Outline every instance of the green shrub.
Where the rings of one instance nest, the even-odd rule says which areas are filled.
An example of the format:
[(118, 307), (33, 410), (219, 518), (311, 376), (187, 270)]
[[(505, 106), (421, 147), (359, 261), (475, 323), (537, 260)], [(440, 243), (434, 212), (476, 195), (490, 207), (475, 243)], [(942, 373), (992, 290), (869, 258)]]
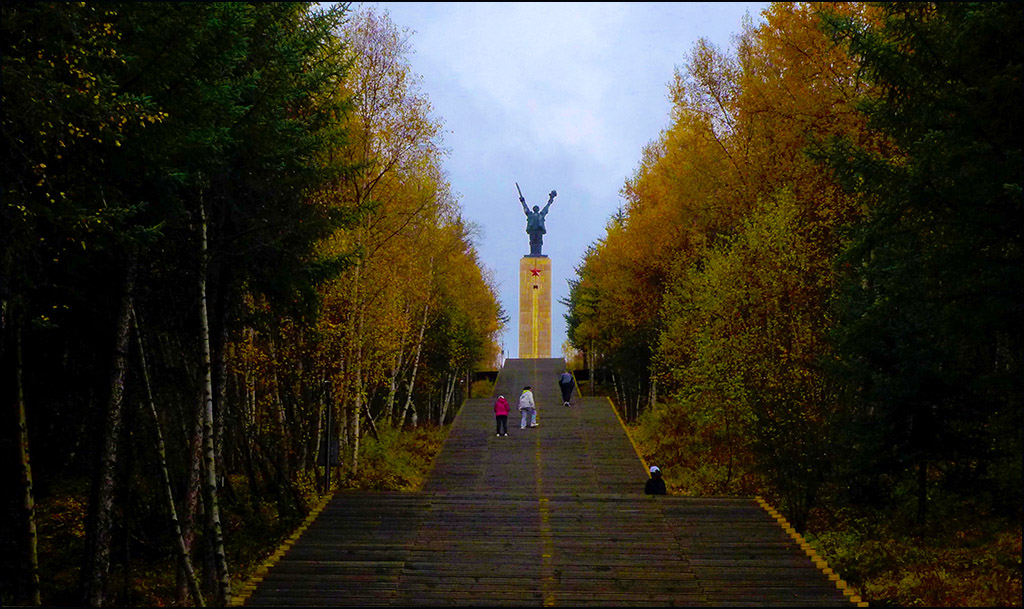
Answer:
[(643, 412), (635, 425), (628, 426), (645, 460), (660, 467), (670, 493), (691, 495), (755, 494), (758, 489), (757, 480), (751, 470), (747, 451), (718, 429), (714, 429), (693, 412), (687, 410), (684, 403), (675, 402), (668, 404), (656, 404)]
[(370, 436), (363, 439), (359, 466), (355, 476), (347, 478), (343, 484), (345, 488), (367, 490), (396, 490), (409, 491), (418, 490), (423, 484), (432, 464), (433, 458), (441, 448), (449, 428), (428, 425), (410, 429), (402, 429), (383, 426), (378, 429), (379, 441)]
[(928, 531), (916, 531), (883, 514), (860, 513), (847, 509), (834, 513), (827, 529), (816, 534), (808, 533), (807, 539), (843, 578), (859, 589), (864, 598), (874, 605), (917, 606), (1021, 606), (1021, 524), (984, 516), (969, 522), (950, 519)]
[(471, 387), (470, 396), (472, 398), (488, 398), (492, 396), (494, 391), (494, 382), (485, 379), (481, 379), (472, 383)]

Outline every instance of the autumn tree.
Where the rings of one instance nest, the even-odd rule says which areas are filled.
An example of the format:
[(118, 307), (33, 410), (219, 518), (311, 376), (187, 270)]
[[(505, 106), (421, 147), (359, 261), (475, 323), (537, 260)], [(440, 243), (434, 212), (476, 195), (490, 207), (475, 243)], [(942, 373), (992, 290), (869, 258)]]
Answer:
[(272, 446), (287, 488), (292, 478), (306, 478), (334, 441), (340, 446), (346, 481), (359, 476), (362, 436), (378, 436), (378, 426), (442, 420), (458, 406), (455, 390), (492, 345), (499, 315), (494, 291), (482, 273), (452, 191), (442, 168), (441, 127), (408, 64), (408, 37), (386, 15), (367, 8), (357, 13), (337, 33), (352, 70), (337, 83), (336, 95), (351, 102), (351, 113), (346, 122), (349, 145), (335, 152), (354, 168), (317, 192), (318, 199), (329, 209), (345, 210), (357, 220), (321, 239), (317, 247), (320, 258), (346, 260), (350, 264), (341, 274), (317, 283), (318, 305), (315, 319), (279, 318), (257, 323), (268, 305), (253, 298), (245, 340), (239, 341), (232, 366), (244, 379), (247, 408), (269, 408), (270, 429), (246, 431), (255, 442)]
[[(622, 189), (627, 205), (582, 265), (578, 289), (588, 307), (575, 310), (579, 329), (610, 338), (601, 346), (629, 362), (641, 362), (651, 382), (644, 428), (659, 430), (659, 461), (681, 464), (686, 487), (711, 492), (778, 492), (792, 520), (802, 527), (824, 475), (826, 442), (807, 442), (806, 438), (827, 438), (835, 398), (826, 381), (820, 360), (828, 356), (828, 305), (835, 281), (831, 263), (843, 242), (842, 227), (859, 213), (858, 207), (807, 152), (834, 134), (843, 134), (870, 147), (875, 146), (852, 102), (863, 89), (855, 62), (820, 31), (816, 6), (777, 2), (763, 14), (763, 25), (746, 24), (733, 55), (700, 40), (670, 86), (673, 108), (671, 125), (645, 149), (637, 171)], [(617, 325), (634, 321), (647, 332), (630, 333)], [(842, 6), (836, 10), (855, 11), (860, 7)]]

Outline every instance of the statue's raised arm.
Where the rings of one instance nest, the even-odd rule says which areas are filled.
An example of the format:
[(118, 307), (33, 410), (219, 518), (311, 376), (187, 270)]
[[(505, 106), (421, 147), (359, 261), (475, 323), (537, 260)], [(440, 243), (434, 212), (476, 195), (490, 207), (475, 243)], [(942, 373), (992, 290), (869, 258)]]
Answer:
[(516, 186), (519, 196), (519, 200), (523, 208), (525, 214), (529, 217), (530, 211), (523, 195), (519, 186), (516, 181)]
[(557, 196), (557, 192), (553, 189), (549, 194), (549, 199), (546, 205), (542, 211), (542, 215), (546, 215), (550, 206), (553, 202), (555, 197)]

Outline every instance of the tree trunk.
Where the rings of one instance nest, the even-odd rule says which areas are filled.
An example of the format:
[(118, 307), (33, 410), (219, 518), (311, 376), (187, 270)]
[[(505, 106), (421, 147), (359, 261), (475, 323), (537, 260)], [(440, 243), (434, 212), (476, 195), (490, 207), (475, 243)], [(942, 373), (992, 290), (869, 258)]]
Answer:
[[(260, 440), (259, 435), (253, 435), (253, 439), (258, 449), (258, 455), (256, 461), (260, 474), (265, 482), (264, 487), (269, 486), (269, 488), (274, 494), (274, 498), (278, 508), (278, 513), (279, 517), (288, 513), (289, 509), (285, 496), (281, 488), (283, 484), (281, 478), (280, 469), (276, 465), (276, 461), (271, 455), (271, 451), (266, 448)], [(261, 455), (268, 455), (263, 459)], [(274, 469), (272, 473), (271, 469), (272, 465)]]
[(450, 375), (446, 375), (441, 381), (436, 412), (436, 424), (441, 425), (445, 410), (446, 410), (446, 404), (447, 396), (450, 384), (449, 381)]
[(246, 474), (249, 485), (249, 498), (251, 506), (254, 510), (258, 509), (260, 501), (259, 498), (263, 493), (262, 487), (257, 479), (253, 463), (251, 443), (249, 438), (250, 430), (248, 425), (244, 424), (240, 434), (236, 435), (236, 443)]
[[(247, 364), (242, 375), (242, 389), (243, 395), (240, 402), (243, 406), (243, 410), (239, 425), (240, 429), (236, 445), (241, 453), (242, 460), (249, 483), (250, 491), (250, 502), (255, 509), (259, 503), (259, 498), (262, 494), (262, 485), (257, 482), (253, 463), (251, 438), (256, 404), (256, 388), (251, 364)], [(244, 330), (244, 335), (250, 354), (253, 348), (254, 330), (247, 326)]]
[(355, 475), (358, 470), (358, 461), (360, 437), (360, 423), (362, 406), (363, 404), (361, 390), (362, 390), (361, 373), (361, 353), (357, 352), (357, 362), (355, 368), (355, 376), (353, 384), (353, 401), (348, 411), (348, 421), (347, 425), (348, 435), (348, 448), (350, 452), (350, 474)]
[[(202, 425), (203, 421), (202, 396), (200, 391), (194, 412), (194, 419), (190, 436), (191, 440), (189, 448), (188, 475), (183, 503), (184, 513), (183, 531), (182, 535), (186, 553), (191, 556), (193, 551), (195, 538), (195, 522), (199, 509), (200, 493), (199, 495), (202, 458)], [(180, 571), (181, 577), (179, 583), (179, 601), (183, 604), (187, 587), (186, 576), (183, 567)]]
[(178, 553), (179, 562), (185, 573), (187, 585), (195, 606), (204, 606), (205, 604), (184, 538), (178, 518), (171, 481), (167, 464), (166, 449), (159, 418), (152, 392), (139, 323), (133, 309), (132, 316), (137, 340), (142, 376), (144, 383), (150, 415), (153, 421), (157, 442), (157, 454), (171, 522), (176, 541), (176, 549)]
[(277, 351), (273, 337), (270, 337), (268, 345), (271, 363), (273, 371), (273, 389), (275, 412), (278, 428), (276, 446), (277, 469), (281, 484), (290, 485), (292, 477), (292, 470), (288, 419), (280, 388), (281, 384), (280, 377), (277, 370), (278, 366)]
[(363, 402), (363, 413), (366, 417), (370, 432), (373, 438), (378, 442), (380, 442), (380, 440), (374, 420), (368, 406), (368, 402)]
[(227, 401), (227, 366), (226, 349), (228, 341), (227, 321), (225, 313), (221, 320), (221, 326), (216, 347), (214, 351), (216, 365), (215, 386), (215, 416), (214, 423), (215, 429), (214, 440), (216, 464), (219, 475), (218, 484), (220, 489), (227, 486), (225, 455), (224, 450), (224, 437)]
[(635, 421), (639, 411), (643, 393), (643, 389), (641, 385), (641, 381), (637, 379), (635, 388), (633, 391), (633, 397), (631, 400), (631, 411), (629, 419), (629, 423)]
[[(316, 473), (323, 451), (323, 443), (324, 439), (323, 432), (325, 413), (325, 393), (322, 389), (317, 400), (317, 411), (316, 420), (314, 428), (315, 432), (313, 436), (316, 442), (312, 455), (312, 463), (306, 463), (306, 467)], [(321, 388), (324, 384), (321, 379)]]
[(297, 467), (302, 473), (310, 470), (309, 460), (310, 456), (309, 446), (310, 442), (309, 426), (305, 424), (301, 411), (302, 405), (312, 402), (310, 393), (307, 389), (305, 366), (301, 355), (297, 360), (297, 376), (294, 386), (294, 403), (292, 407), (294, 441), (297, 445)]
[(38, 552), (38, 548), (32, 471), (30, 459), (29, 440), (26, 407), (24, 395), (22, 349), (20, 319), (15, 325), (16, 392), (19, 432), (19, 451), (23, 488), (23, 504), (26, 521), (25, 537), (28, 578), (29, 582), (28, 595), (31, 604), (39, 607), (41, 603)]
[(96, 499), (95, 520), (93, 524), (93, 546), (89, 554), (91, 558), (87, 576), (85, 599), (90, 606), (103, 606), (105, 586), (109, 568), (111, 533), (116, 482), (116, 471), (122, 414), (122, 408), (127, 368), (131, 295), (133, 291), (136, 266), (135, 256), (131, 255), (127, 266), (116, 326), (113, 363), (110, 382), (110, 394), (104, 429), (104, 438)]
[(317, 454), (314, 466), (319, 466), (322, 458), (324, 465), (324, 474), (322, 480), (323, 495), (330, 492), (330, 469), (332, 429), (331, 413), (332, 405), (328, 381), (325, 377), (321, 382), (323, 388), (320, 394), (320, 413), (317, 426)]
[[(388, 393), (384, 410), (387, 422), (393, 422), (395, 417), (394, 407), (399, 385), (399, 381), (404, 365), (404, 359), (405, 351), (404, 347), (408, 331), (408, 324), (403, 325), (402, 336), (398, 343), (399, 347), (389, 380)], [(405, 308), (404, 318), (408, 319), (410, 312), (410, 304), (407, 300)]]
[(219, 512), (214, 421), (214, 402), (210, 337), (207, 305), (206, 282), (208, 265), (207, 232), (204, 204), (200, 199), (200, 268), (198, 285), (200, 294), (199, 302), (200, 334), (203, 375), (203, 394), (204, 402), (203, 415), (204, 471), (205, 475), (204, 500), (207, 524), (207, 534), (212, 536), (217, 582), (215, 602), (218, 606), (226, 606), (229, 599), (230, 583), (222, 530)]
[(588, 354), (589, 372), (589, 386), (590, 390), (589, 392), (590, 396), (594, 396), (595, 378), (596, 374), (593, 342), (591, 339), (590, 344), (590, 350)]
[(350, 455), (349, 472), (354, 476), (358, 470), (358, 462), (360, 434), (360, 422), (363, 399), (362, 374), (362, 355), (364, 313), (361, 298), (360, 282), (363, 263), (359, 262), (355, 269), (355, 278), (353, 282), (353, 307), (356, 312), (355, 331), (350, 334), (354, 343), (354, 356), (353, 379), (350, 389), (353, 400), (352, 407), (347, 411), (348, 448)]
[(454, 397), (454, 390), (458, 376), (458, 373), (452, 373), (449, 377), (447, 385), (444, 389), (444, 393), (441, 401), (438, 422), (439, 425), (444, 425), (451, 403)]
[[(620, 391), (619, 382), (618, 378), (612, 370), (611, 377), (613, 388), (615, 392), (615, 396), (621, 410), (625, 411), (624, 410), (626, 406), (624, 401), (623, 396)], [(625, 412), (622, 414), (626, 414)]]
[[(346, 390), (344, 394), (340, 399), (337, 422), (338, 428), (339, 450), (339, 476), (349, 459), (348, 447), (349, 437), (348, 427), (349, 423), (349, 408), (351, 407), (348, 393)], [(347, 373), (341, 375), (342, 379), (341, 386), (347, 389)]]
[[(413, 393), (420, 360), (429, 310), (429, 300), (424, 305), (424, 311), (416, 346), (416, 351), (411, 372), (410, 379), (407, 385), (407, 392), (406, 401), (398, 424), (403, 425), (411, 405)], [(418, 417), (414, 409), (413, 416), (412, 426), (416, 427)]]

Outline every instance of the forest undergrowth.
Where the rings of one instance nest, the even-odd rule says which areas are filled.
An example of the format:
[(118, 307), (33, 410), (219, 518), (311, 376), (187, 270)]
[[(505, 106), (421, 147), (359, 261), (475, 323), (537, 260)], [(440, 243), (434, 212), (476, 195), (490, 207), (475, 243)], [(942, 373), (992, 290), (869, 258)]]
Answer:
[[(43, 605), (75, 605), (79, 603), (78, 584), (81, 555), (85, 541), (85, 520), (88, 501), (88, 480), (69, 479), (54, 485), (56, 491), (41, 499), (38, 505), (41, 578), (45, 583)], [(378, 428), (379, 441), (370, 436), (364, 438), (359, 470), (354, 475), (335, 469), (331, 490), (415, 491), (422, 487), (434, 459), (444, 442), (450, 426), (426, 425), (403, 431), (389, 427)], [(236, 593), (252, 574), (302, 522), (306, 514), (293, 511), (282, 515), (271, 497), (252, 497), (243, 475), (231, 479), (232, 500), (225, 501), (224, 510), (228, 557), (234, 567), (232, 587)], [(112, 575), (117, 596), (111, 599), (117, 606), (179, 606), (175, 556), (169, 546), (140, 533), (132, 539), (130, 559), (120, 563), (131, 567), (126, 571), (123, 567)], [(296, 483), (308, 510), (322, 497), (317, 481), (310, 479)]]
[[(929, 517), (923, 526), (908, 516), (916, 499), (909, 488), (903, 501), (886, 509), (867, 506), (840, 506), (826, 501), (812, 509), (804, 537), (827, 562), (872, 606), (1022, 606), (1022, 530), (1021, 523), (990, 513), (979, 505), (964, 503), (959, 497), (936, 494), (930, 498)], [(736, 472), (732, 485), (723, 484), (720, 469), (701, 467), (701, 454), (667, 454), (661, 432), (652, 426), (653, 418), (641, 416), (637, 423), (626, 426), (646, 461), (660, 466), (670, 494), (698, 496), (759, 494), (775, 506), (781, 504), (769, 489), (762, 487), (751, 472)]]

